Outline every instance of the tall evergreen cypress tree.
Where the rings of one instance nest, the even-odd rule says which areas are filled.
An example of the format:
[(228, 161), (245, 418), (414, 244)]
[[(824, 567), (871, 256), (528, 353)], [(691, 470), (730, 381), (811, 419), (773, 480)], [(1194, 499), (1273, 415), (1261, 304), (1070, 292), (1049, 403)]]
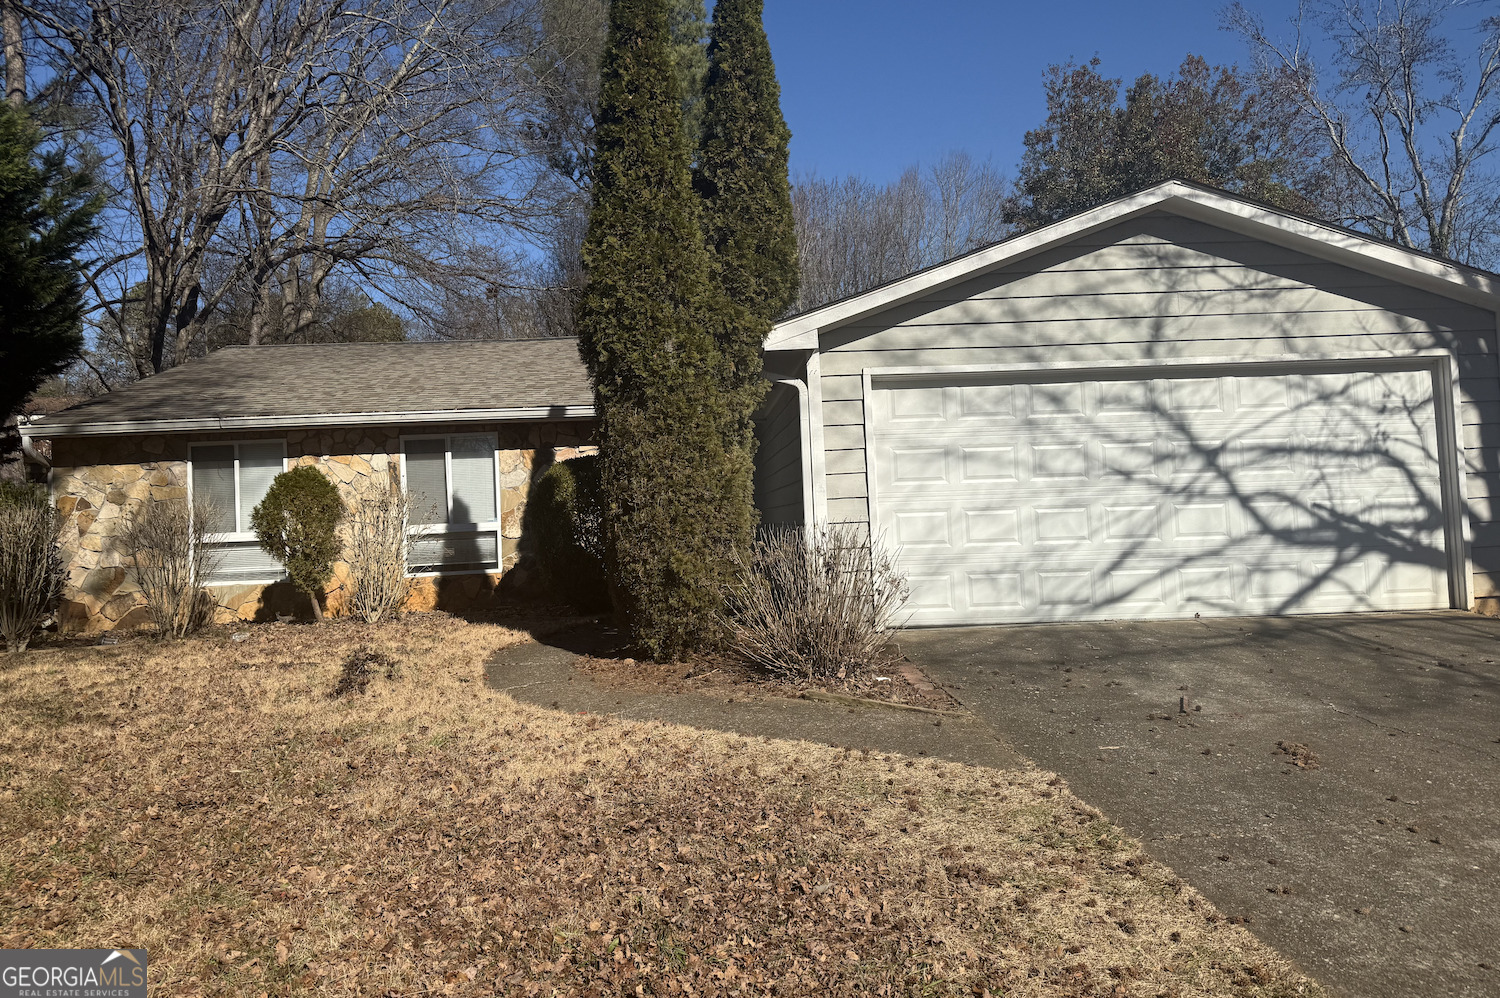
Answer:
[(704, 232), (713, 260), (724, 318), (715, 325), (729, 369), (723, 393), (729, 410), (726, 446), (740, 457), (734, 466), (744, 473), (724, 481), (725, 513), (744, 525), (738, 543), (749, 542), (756, 514), (753, 505), (753, 415), (767, 391), (761, 376), (763, 343), (774, 321), (784, 315), (796, 299), (799, 279), (788, 169), (789, 132), (779, 106), (780, 91), (762, 20), (762, 0), (716, 0), (710, 37), (708, 74), (704, 85), (702, 132), (693, 183), (704, 201)]
[[(762, 20), (763, 0), (718, 0), (714, 8), (703, 108), (703, 130), (694, 183), (705, 202), (705, 233), (716, 258), (720, 284), (732, 302), (749, 310), (766, 330), (790, 308), (797, 297), (798, 273), (788, 163), (790, 132), (781, 113), (779, 84)], [(739, 368), (753, 353), (756, 374), (764, 334), (743, 325), (733, 333), (738, 342), (728, 350)]]
[(586, 283), (577, 311), (580, 351), (591, 375), (601, 416), (601, 491), (605, 515), (606, 567), (617, 618), (635, 649), (661, 660), (714, 642), (729, 551), (748, 531), (747, 512), (725, 506), (721, 482), (748, 477), (748, 458), (737, 448), (725, 447), (732, 414), (722, 390), (730, 374), (714, 330), (722, 316), (701, 231), (699, 201), (692, 188), (687, 144), (668, 26), (669, 0), (613, 0), (603, 60), (589, 226), (583, 249)]
[(703, 87), (708, 65), (706, 39), (709, 24), (703, 0), (672, 0), (669, 13), (669, 29), (689, 150), (696, 151), (701, 131)]

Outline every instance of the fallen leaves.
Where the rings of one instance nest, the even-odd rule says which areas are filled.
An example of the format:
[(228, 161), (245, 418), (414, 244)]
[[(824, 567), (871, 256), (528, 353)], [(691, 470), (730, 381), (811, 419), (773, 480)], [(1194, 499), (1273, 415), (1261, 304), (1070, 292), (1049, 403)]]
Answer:
[[(0, 864), (0, 919), (8, 946), (96, 945), (100, 937), (149, 947), (154, 995), (318, 994), (800, 994), (1241, 995), (1313, 993), (1313, 987), (1077, 799), (1056, 778), (551, 712), (520, 704), (473, 681), (490, 651), (524, 635), (432, 614), (374, 627), (253, 627), (245, 638), (32, 653), (0, 676)], [(333, 701), (326, 694), (357, 644), (361, 668), (378, 653), (401, 663), (400, 674)]]
[(1320, 767), (1320, 763), (1317, 757), (1306, 744), (1278, 740), (1273, 754), (1285, 755), (1292, 766), (1305, 770), (1312, 770)]

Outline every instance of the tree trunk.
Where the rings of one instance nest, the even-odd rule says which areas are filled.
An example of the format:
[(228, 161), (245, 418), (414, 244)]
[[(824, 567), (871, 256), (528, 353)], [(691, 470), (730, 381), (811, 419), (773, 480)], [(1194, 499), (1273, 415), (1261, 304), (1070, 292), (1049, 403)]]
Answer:
[(260, 345), (265, 338), (271, 314), (272, 302), (272, 290), (269, 275), (257, 276), (248, 332), (248, 344), (253, 346)]
[(317, 593), (309, 593), (312, 612), (314, 622), (321, 622), (324, 616), (319, 597)]
[(22, 20), (18, 4), (13, 0), (0, 0), (0, 31), (3, 35), (3, 49), (5, 65), (5, 100), (14, 107), (21, 108), (26, 104), (26, 63), (23, 45)]

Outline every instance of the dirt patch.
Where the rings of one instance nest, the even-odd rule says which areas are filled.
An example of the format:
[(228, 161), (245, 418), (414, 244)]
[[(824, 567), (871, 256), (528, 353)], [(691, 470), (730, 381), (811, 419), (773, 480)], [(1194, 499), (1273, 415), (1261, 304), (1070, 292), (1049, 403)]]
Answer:
[[(243, 638), (40, 651), (4, 661), (0, 676), (0, 946), (91, 946), (101, 940), (150, 948), (153, 994), (739, 994), (1292, 995), (1318, 990), (1047, 773), (1012, 772), (543, 710), (486, 688), (481, 664), (498, 649), (527, 640), (520, 629), (423, 614), (383, 625), (256, 626)], [(402, 663), (398, 681), (370, 683), (363, 696), (327, 697), (353, 649), (381, 652)]]

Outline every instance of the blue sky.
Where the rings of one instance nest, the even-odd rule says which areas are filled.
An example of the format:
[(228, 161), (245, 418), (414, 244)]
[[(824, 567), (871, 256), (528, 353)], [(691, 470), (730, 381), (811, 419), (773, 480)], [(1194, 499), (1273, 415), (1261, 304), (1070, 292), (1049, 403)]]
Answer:
[[(815, 171), (824, 175), (860, 174), (876, 180), (892, 180), (907, 164), (932, 162), (951, 149), (964, 149), (1012, 174), (1021, 153), (1023, 134), (1046, 117), (1041, 78), (1048, 64), (1100, 55), (1106, 75), (1130, 80), (1146, 71), (1167, 75), (1192, 51), (1215, 63), (1245, 63), (1245, 49), (1238, 37), (1219, 29), (1219, 0), (1034, 0), (1030, 2), (937, 0), (766, 0), (764, 16), (782, 89), (782, 107), (792, 132), (791, 173)], [(1263, 13), (1271, 24), (1280, 25), (1296, 6), (1291, 0), (1252, 0), (1246, 5)]]

